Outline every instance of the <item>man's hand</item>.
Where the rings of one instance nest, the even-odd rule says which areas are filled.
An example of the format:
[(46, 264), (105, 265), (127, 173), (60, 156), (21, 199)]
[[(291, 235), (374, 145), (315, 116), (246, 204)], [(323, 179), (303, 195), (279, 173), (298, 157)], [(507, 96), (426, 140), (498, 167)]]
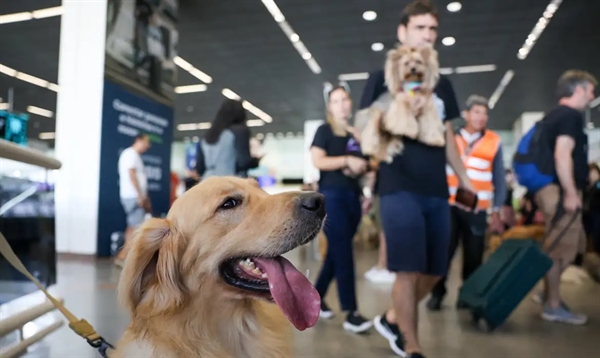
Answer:
[(576, 211), (578, 209), (582, 207), (582, 203), (581, 199), (577, 193), (575, 192), (571, 193), (567, 192), (564, 197), (563, 203), (564, 209), (568, 212), (572, 213)]
[(494, 233), (501, 234), (504, 232), (504, 226), (502, 221), (500, 217), (500, 213), (496, 211), (491, 214), (490, 230)]
[(137, 202), (139, 207), (144, 208), (145, 208), (146, 202), (146, 197), (142, 195), (138, 195), (138, 197)]
[(365, 215), (371, 210), (373, 203), (373, 198), (371, 197), (364, 197), (362, 203), (362, 214)]

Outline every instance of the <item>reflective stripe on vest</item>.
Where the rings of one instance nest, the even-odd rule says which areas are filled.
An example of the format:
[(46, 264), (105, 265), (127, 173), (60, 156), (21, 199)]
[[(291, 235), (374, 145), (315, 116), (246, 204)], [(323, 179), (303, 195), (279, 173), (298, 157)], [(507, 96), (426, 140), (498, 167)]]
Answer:
[[(481, 210), (487, 210), (491, 205), (494, 190), (493, 181), (493, 162), (500, 144), (500, 137), (492, 131), (486, 130), (483, 136), (475, 142), (470, 149), (467, 143), (461, 135), (457, 133), (455, 136), (457, 147), (466, 169), (466, 173), (478, 195), (478, 208)], [(458, 178), (452, 169), (447, 164), (446, 169), (450, 197), (449, 201), (452, 205), (455, 201), (455, 196), (459, 182)]]

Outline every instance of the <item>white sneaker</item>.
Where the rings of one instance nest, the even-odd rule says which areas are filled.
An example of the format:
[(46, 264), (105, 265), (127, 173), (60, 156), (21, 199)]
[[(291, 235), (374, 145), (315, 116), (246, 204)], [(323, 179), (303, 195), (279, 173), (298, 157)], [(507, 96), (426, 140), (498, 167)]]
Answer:
[(372, 267), (371, 269), (364, 273), (364, 277), (368, 280), (374, 283), (385, 283), (387, 284), (395, 282), (396, 275), (393, 273), (385, 269), (380, 269), (376, 267)]

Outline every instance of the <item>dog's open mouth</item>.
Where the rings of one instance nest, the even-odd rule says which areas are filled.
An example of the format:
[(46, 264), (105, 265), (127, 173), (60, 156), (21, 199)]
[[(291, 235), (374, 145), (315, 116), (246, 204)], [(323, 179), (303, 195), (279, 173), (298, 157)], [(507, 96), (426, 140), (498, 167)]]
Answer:
[(404, 80), (407, 81), (418, 82), (422, 82), (424, 77), (424, 74), (419, 72), (416, 72), (412, 73), (407, 73), (405, 76)]
[(275, 302), (294, 326), (301, 331), (314, 326), (319, 318), (320, 308), (320, 296), (307, 277), (297, 270), (291, 262), (281, 256), (270, 258), (262, 257), (236, 258), (225, 261), (221, 267), (220, 273), (226, 283), (233, 286), (253, 293), (258, 296)]

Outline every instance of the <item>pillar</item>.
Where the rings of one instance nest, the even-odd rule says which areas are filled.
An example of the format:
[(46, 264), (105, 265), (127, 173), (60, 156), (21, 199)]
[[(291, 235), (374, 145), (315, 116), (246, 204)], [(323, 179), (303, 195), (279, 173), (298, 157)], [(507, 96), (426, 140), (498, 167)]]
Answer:
[(173, 129), (173, 104), (176, 76), (174, 62), (177, 34), (173, 16), (168, 15), (177, 11), (177, 2), (168, 2), (176, 5), (157, 10), (157, 18), (150, 23), (161, 31), (163, 42), (154, 43), (143, 65), (134, 69), (136, 32), (135, 1), (119, 1), (97, 0), (89, 1), (63, 0), (59, 63), (59, 87), (56, 120), (55, 154), (64, 164), (57, 177), (55, 193), (57, 252), (103, 256), (110, 256), (111, 236), (124, 231), (126, 222), (119, 195), (118, 161), (121, 151), (131, 145), (135, 136), (143, 132), (151, 138), (152, 148), (142, 156), (146, 169), (149, 193), (155, 216), (165, 216), (169, 206), (170, 160)]

